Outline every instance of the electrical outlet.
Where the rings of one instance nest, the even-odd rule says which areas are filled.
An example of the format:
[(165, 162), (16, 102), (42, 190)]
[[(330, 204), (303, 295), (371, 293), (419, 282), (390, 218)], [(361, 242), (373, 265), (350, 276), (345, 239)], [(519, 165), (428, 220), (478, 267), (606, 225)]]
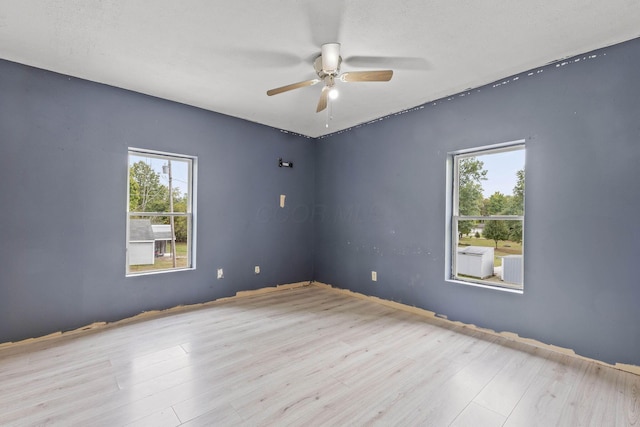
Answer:
[(377, 273), (376, 271), (372, 271), (371, 274), (371, 280), (375, 282), (376, 280), (377, 282)]
[(222, 268), (218, 268), (217, 271), (217, 279), (221, 279), (224, 278), (223, 270)]
[(260, 274), (260, 266), (255, 266), (254, 269), (254, 273), (257, 274), (255, 275)]

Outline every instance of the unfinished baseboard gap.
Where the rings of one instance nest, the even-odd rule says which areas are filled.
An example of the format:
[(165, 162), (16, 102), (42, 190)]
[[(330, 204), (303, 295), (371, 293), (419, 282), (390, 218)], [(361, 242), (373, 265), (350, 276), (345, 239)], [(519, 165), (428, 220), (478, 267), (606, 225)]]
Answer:
[(373, 302), (392, 308), (415, 314), (430, 319), (435, 323), (453, 325), (494, 336), (505, 338), (512, 341), (566, 355), (597, 364), (627, 372), (640, 376), (640, 366), (618, 363), (614, 365), (598, 360), (579, 355), (574, 350), (549, 344), (536, 340), (519, 336), (518, 334), (510, 332), (497, 332), (491, 329), (484, 328), (471, 324), (467, 324), (462, 322), (449, 320), (445, 315), (435, 313), (435, 312), (397, 302), (363, 294), (340, 288), (328, 284), (312, 281), (311, 285), (324, 289), (328, 289), (338, 293)]
[(67, 331), (59, 331), (47, 335), (11, 342), (0, 343), (0, 351), (10, 347), (26, 345), (63, 338), (73, 337), (79, 335), (97, 332), (106, 329), (134, 323), (155, 318), (163, 317), (174, 314), (197, 310), (234, 301), (239, 299), (276, 292), (296, 289), (306, 287), (311, 285), (312, 281), (305, 281), (262, 288), (255, 290), (239, 291), (233, 296), (220, 298), (206, 302), (186, 305), (180, 305), (161, 310), (155, 310), (145, 311), (131, 317), (111, 322), (97, 322), (75, 329)]
[(73, 330), (56, 332), (46, 335), (13, 342), (0, 343), (0, 351), (10, 347), (26, 345), (84, 334), (94, 333), (105, 329), (117, 327), (150, 319), (201, 309), (235, 301), (239, 299), (276, 292), (291, 290), (312, 286), (333, 291), (345, 295), (377, 303), (392, 308), (411, 313), (427, 318), (437, 324), (452, 325), (495, 336), (562, 354), (634, 374), (640, 376), (640, 366), (618, 363), (614, 365), (598, 360), (579, 355), (573, 350), (541, 342), (533, 339), (522, 337), (515, 333), (509, 332), (497, 332), (493, 330), (462, 322), (449, 320), (446, 316), (435, 312), (397, 302), (363, 294), (315, 281), (307, 281), (262, 288), (255, 290), (239, 291), (233, 296), (221, 298), (206, 302), (187, 305), (180, 305), (166, 309), (146, 311), (131, 317), (112, 322), (96, 322)]

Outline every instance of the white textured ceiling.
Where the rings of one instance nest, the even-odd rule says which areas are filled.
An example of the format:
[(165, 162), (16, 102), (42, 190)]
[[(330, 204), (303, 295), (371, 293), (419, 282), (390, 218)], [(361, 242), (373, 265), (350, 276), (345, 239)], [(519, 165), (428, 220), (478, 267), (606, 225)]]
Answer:
[[(255, 0), (0, 0), (0, 58), (160, 97), (313, 137), (324, 135), (403, 110), (557, 60), (640, 36), (640, 0), (487, 0), (469, 1), (433, 0), (353, 0), (347, 1)], [(322, 85), (303, 88), (267, 98), (266, 90), (315, 77), (312, 62), (325, 42), (340, 42), (343, 59), (342, 71), (392, 68), (395, 73), (390, 83), (339, 83), (340, 98), (331, 105), (332, 118), (326, 128), (328, 114), (315, 112)]]

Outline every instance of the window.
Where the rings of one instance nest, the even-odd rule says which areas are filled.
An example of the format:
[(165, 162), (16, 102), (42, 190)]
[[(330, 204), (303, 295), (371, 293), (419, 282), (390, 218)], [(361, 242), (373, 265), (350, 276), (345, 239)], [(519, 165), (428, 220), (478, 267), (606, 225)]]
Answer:
[(130, 149), (128, 156), (127, 218), (126, 237), (126, 275), (133, 275), (195, 268), (194, 255), (194, 173), (196, 158), (187, 156), (134, 149)]
[(451, 230), (448, 240), (450, 251), (447, 279), (489, 287), (513, 290), (517, 292), (523, 290), (524, 253), (523, 248), (525, 176), (525, 149), (523, 141), (450, 154), (452, 191), (449, 205)]

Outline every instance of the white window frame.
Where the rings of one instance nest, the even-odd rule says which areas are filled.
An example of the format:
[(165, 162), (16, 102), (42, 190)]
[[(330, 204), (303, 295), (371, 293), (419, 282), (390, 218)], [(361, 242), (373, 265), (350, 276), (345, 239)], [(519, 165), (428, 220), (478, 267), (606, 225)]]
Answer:
[[(179, 271), (196, 270), (196, 239), (197, 186), (197, 157), (183, 154), (152, 150), (129, 147), (127, 154), (127, 179), (126, 202), (126, 228), (125, 271), (127, 277), (167, 273)], [(165, 160), (187, 161), (189, 165), (189, 180), (187, 193), (188, 197), (187, 206), (187, 212), (136, 212), (130, 211), (129, 200), (130, 194), (129, 171), (130, 167), (129, 160), (131, 155), (135, 155), (155, 158)], [(130, 217), (141, 216), (187, 217), (188, 251), (187, 267), (180, 267), (136, 272), (129, 269)]]
[[(459, 187), (458, 159), (519, 150), (526, 150), (524, 139), (502, 143), (456, 151), (448, 153), (446, 167), (447, 178), (446, 223), (445, 281), (449, 282), (520, 294), (524, 293), (524, 265), (525, 261), (524, 250), (524, 241), (525, 215), (464, 216), (459, 214), (458, 205), (459, 199), (458, 195)], [(495, 283), (486, 280), (457, 276), (457, 252), (459, 239), (458, 232), (458, 222), (467, 220), (518, 220), (522, 222), (523, 235), (522, 240), (522, 271), (523, 283), (520, 288)]]

